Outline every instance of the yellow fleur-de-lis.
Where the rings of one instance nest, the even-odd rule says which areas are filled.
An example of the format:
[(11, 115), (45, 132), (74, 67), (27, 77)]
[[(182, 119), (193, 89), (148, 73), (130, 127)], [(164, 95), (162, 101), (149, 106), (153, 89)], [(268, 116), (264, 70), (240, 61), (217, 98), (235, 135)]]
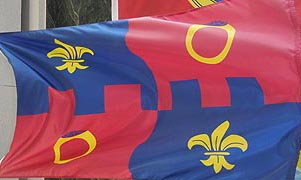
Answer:
[(213, 166), (213, 168), (216, 174), (220, 172), (223, 167), (228, 170), (229, 170), (233, 169), (235, 165), (233, 164), (228, 163), (226, 159), (225, 160), (225, 156), (229, 156), (231, 154), (227, 150), (231, 148), (239, 148), (244, 152), (248, 149), (248, 144), (246, 140), (242, 137), (238, 135), (232, 134), (224, 138), (224, 136), (230, 125), (229, 121), (226, 120), (213, 131), (211, 135), (211, 141), (207, 134), (201, 134), (194, 136), (190, 138), (187, 145), (190, 150), (196, 145), (204, 147), (204, 148), (208, 151), (203, 154), (208, 156), (210, 157), (206, 160), (199, 160), (206, 166)]
[(76, 69), (82, 69), (80, 70), (86, 69), (90, 66), (84, 66), (79, 63), (82, 63), (86, 61), (83, 58), (82, 60), (82, 55), (85, 53), (90, 53), (88, 54), (94, 55), (94, 53), (91, 49), (84, 47), (76, 46), (74, 47), (63, 42), (58, 40), (59, 39), (54, 39), (55, 44), (62, 46), (63, 47), (60, 47), (56, 48), (48, 53), (47, 56), (49, 58), (57, 57), (58, 58), (63, 58), (62, 62), (64, 62), (64, 64), (60, 66), (56, 66), (56, 69), (61, 70), (59, 71), (66, 69), (70, 74), (74, 73)]

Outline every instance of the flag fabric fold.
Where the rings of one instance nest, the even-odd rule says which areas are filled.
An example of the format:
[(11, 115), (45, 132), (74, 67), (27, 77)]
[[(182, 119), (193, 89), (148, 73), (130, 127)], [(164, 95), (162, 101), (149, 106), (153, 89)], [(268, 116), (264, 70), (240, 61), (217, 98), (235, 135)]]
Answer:
[(147, 17), (96, 24), (28, 32), (0, 34), (0, 49), (8, 59), (14, 70), (17, 88), (17, 123), (13, 142), (9, 151), (0, 164), (0, 177), (59, 177), (170, 180), (183, 179), (187, 180), (214, 179), (294, 179), (300, 150), (301, 139), (300, 82), (300, 27), (297, 22), (296, 5), (293, 0), (278, 0), (271, 2), (263, 0), (251, 1), (229, 0), (206, 7), (168, 16)]

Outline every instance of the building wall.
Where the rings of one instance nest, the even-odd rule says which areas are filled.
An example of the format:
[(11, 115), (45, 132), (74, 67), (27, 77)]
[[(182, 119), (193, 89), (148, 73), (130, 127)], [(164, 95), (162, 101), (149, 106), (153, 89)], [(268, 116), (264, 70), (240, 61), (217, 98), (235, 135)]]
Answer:
[[(4, 158), (3, 157), (9, 149), (10, 144), (12, 139), (15, 125), (16, 113), (16, 94), (15, 81), (12, 69), (4, 55), (0, 52), (0, 138), (0, 159)], [(0, 32), (12, 32), (21, 30), (21, 0), (0, 0)]]
[(19, 31), (21, 30), (21, 0), (0, 0), (0, 32), (4, 32)]
[[(23, 30), (44, 29), (46, 24), (46, 0), (0, 0), (0, 33), (7, 32), (14, 32)], [(2, 53), (0, 48), (0, 164), (2, 159), (8, 151), (13, 137), (16, 122), (17, 98), (15, 80), (12, 69), (6, 58)], [(32, 180), (34, 179), (21, 179), (24, 180)], [(10, 178), (9, 180), (19, 180)], [(41, 178), (35, 180), (43, 180)]]

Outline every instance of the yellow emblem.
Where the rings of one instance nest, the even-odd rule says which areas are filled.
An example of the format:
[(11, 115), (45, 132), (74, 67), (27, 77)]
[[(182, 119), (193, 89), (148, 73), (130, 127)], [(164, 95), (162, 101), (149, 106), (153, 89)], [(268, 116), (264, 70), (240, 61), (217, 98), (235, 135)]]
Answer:
[[(78, 159), (88, 155), (88, 154), (92, 153), (95, 148), (96, 148), (97, 142), (95, 136), (89, 131), (74, 131), (58, 139), (53, 148), (55, 154), (55, 158), (54, 163), (57, 164), (65, 164), (76, 159)], [(61, 146), (66, 143), (75, 139), (79, 139), (83, 140), (89, 145), (89, 149), (83, 154), (79, 156), (71, 158), (72, 159), (62, 160), (61, 157)]]
[(297, 169), (301, 171), (301, 150), (299, 153), (299, 158), (297, 166)]
[[(207, 64), (216, 64), (220, 63), (225, 59), (229, 52), (231, 48), (234, 38), (236, 31), (232, 25), (224, 23), (226, 24), (218, 25), (191, 25), (188, 30), (186, 35), (186, 39), (185, 42), (186, 48), (191, 57), (195, 59), (196, 61)], [(193, 46), (193, 39), (196, 33), (200, 30), (206, 28), (212, 28), (224, 30), (227, 34), (227, 41), (225, 45), (223, 50), (220, 53), (213, 57), (205, 57), (201, 55), (196, 52)]]
[(188, 0), (191, 5), (195, 8), (198, 8), (204, 6), (210, 5), (216, 3), (216, 1), (214, 0)]
[(188, 147), (190, 150), (196, 145), (204, 147), (208, 151), (203, 154), (208, 156), (210, 157), (206, 160), (199, 160), (206, 166), (213, 166), (213, 168), (216, 174), (220, 172), (223, 167), (228, 170), (229, 170), (233, 169), (235, 165), (233, 164), (228, 163), (224, 156), (230, 156), (230, 152), (227, 152), (228, 149), (233, 148), (239, 148), (244, 152), (248, 149), (248, 144), (246, 140), (242, 137), (238, 135), (232, 134), (224, 138), (224, 136), (230, 125), (229, 121), (225, 121), (214, 130), (211, 135), (211, 141), (207, 134), (201, 134), (194, 136), (188, 140)]
[(62, 62), (64, 62), (64, 64), (60, 66), (56, 66), (56, 69), (61, 70), (59, 71), (66, 69), (70, 74), (74, 73), (76, 69), (82, 69), (80, 70), (86, 69), (90, 66), (84, 66), (79, 63), (81, 63), (85, 62), (85, 60), (81, 58), (83, 54), (88, 53), (92, 55), (94, 55), (94, 53), (91, 49), (84, 47), (77, 46), (75, 47), (72, 46), (62, 42), (57, 39), (54, 39), (55, 44), (62, 46), (62, 47), (55, 48), (54, 50), (50, 51), (47, 55), (48, 58), (52, 58), (56, 57), (59, 58), (63, 58)]

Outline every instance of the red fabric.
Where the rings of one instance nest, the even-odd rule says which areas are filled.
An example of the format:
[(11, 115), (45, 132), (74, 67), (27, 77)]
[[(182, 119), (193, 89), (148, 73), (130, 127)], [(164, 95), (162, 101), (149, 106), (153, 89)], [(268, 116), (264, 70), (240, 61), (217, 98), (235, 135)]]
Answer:
[(191, 4), (186, 0), (176, 0), (178, 1), (172, 0), (118, 0), (118, 13), (119, 19), (124, 19), (137, 17), (154, 15), (158, 15), (167, 14), (183, 11), (185, 11), (193, 8)]
[(300, 26), (301, 26), (301, 0), (295, 0), (296, 9), (297, 15), (297, 19)]
[[(126, 40), (129, 50), (144, 60), (151, 69), (156, 80), (159, 98), (159, 110), (171, 109), (172, 103), (170, 83), (175, 81), (196, 79), (200, 81), (202, 100), (202, 107), (213, 107), (228, 106), (232, 103), (227, 82), (227, 77), (241, 77), (256, 78), (263, 90), (265, 104), (273, 104), (291, 102), (301, 102), (300, 91), (300, 69), (296, 68), (295, 24), (288, 19), (288, 14), (291, 10), (287, 6), (286, 0), (270, 1), (253, 1), (261, 3), (253, 3), (242, 0), (236, 0), (223, 3), (186, 13), (172, 16), (140, 18), (129, 20), (129, 28)], [(49, 89), (49, 112), (44, 114), (25, 116), (18, 116), (13, 146), (1, 165), (0, 177), (35, 177), (43, 172), (48, 172), (42, 177), (86, 177), (119, 178), (123, 179), (132, 177), (129, 167), (130, 157), (136, 147), (147, 139), (154, 129), (157, 118), (157, 111), (145, 110), (141, 109), (141, 85), (110, 85), (105, 87), (105, 113), (86, 115), (74, 115), (75, 103), (73, 90), (61, 91)], [(185, 40), (188, 29), (193, 25), (206, 24), (215, 21), (224, 21), (235, 28), (236, 32), (231, 49), (225, 60), (219, 64), (211, 65), (198, 62), (188, 54), (185, 44)], [(97, 136), (97, 148), (88, 156), (63, 165), (54, 164), (54, 145), (61, 135), (76, 130), (88, 130)], [(198, 53), (204, 56), (212, 56), (219, 53), (225, 42), (226, 35), (223, 31), (207, 28), (196, 33), (192, 43)], [(78, 143), (82, 146), (84, 142), (78, 141), (66, 145), (62, 148), (63, 158), (70, 158), (80, 152), (67, 152)], [(86, 147), (82, 147), (81, 152), (84, 152)], [(250, 11), (247, 6), (253, 6)], [(210, 54), (206, 54), (209, 48)], [(91, 171), (87, 171), (90, 167)]]
[[(296, 62), (292, 55), (281, 47), (289, 47), (294, 48), (294, 43), (288, 44), (295, 41), (295, 24), (283, 18), (287, 15), (285, 11), (279, 9), (286, 9), (292, 12), (284, 5), (283, 1), (272, 1), (274, 2), (263, 1), (259, 3), (247, 3), (253, 6), (253, 11), (243, 11), (246, 5), (246, 1), (236, 1), (230, 5), (230, 2), (226, 2), (213, 5), (214, 9), (205, 7), (185, 14), (181, 14), (170, 16), (165, 16), (160, 19), (156, 18), (145, 18), (135, 19), (129, 22), (129, 32), (127, 36), (127, 40), (128, 48), (140, 57), (144, 59), (148, 66), (152, 69), (158, 85), (159, 103), (159, 109), (163, 110), (172, 108), (172, 101), (169, 81), (196, 79), (200, 81), (202, 92), (202, 107), (229, 106), (231, 101), (226, 77), (255, 77), (259, 82), (262, 87), (264, 94), (264, 100), (266, 104), (271, 104), (301, 101), (298, 85), (299, 79), (297, 67), (289, 62)], [(217, 20), (221, 21), (225, 21), (236, 29), (236, 34), (230, 51), (225, 60), (219, 64), (214, 65), (199, 63), (188, 54), (185, 44), (185, 38), (189, 27), (194, 24), (206, 24)], [(226, 37), (225, 33), (217, 31), (212, 28), (208, 28), (207, 31), (201, 30), (195, 35), (193, 45), (200, 55), (209, 56), (205, 51), (213, 52), (217, 52), (221, 51), (220, 44), (224, 42)], [(239, 19), (233, 12), (233, 8), (242, 10), (239, 13)], [(182, 23), (174, 23), (173, 21), (184, 22)], [(286, 77), (290, 77), (289, 81)], [(270, 24), (268, 27), (266, 23)]]
[[(17, 122), (16, 133), (14, 139), (14, 143), (9, 153), (6, 157), (9, 161), (3, 161), (0, 177), (10, 177), (10, 175), (15, 175), (12, 177), (35, 177), (42, 172), (47, 172), (51, 174), (43, 174), (43, 177), (82, 177), (80, 176), (98, 178), (96, 172), (102, 174), (101, 178), (131, 178), (131, 173), (128, 168), (129, 160), (134, 149), (140, 144), (146, 140), (153, 130), (157, 117), (157, 111), (141, 110), (140, 85), (115, 85), (105, 87), (105, 95), (106, 113), (99, 114), (75, 116), (71, 113), (61, 113), (64, 112), (73, 112), (75, 107), (74, 94), (72, 90), (61, 92), (53, 89), (49, 89), (50, 99), (50, 112), (41, 115), (19, 116)], [(58, 139), (58, 134), (62, 134), (76, 130), (87, 130), (88, 128), (97, 138), (97, 148), (90, 154), (84, 158), (77, 159), (70, 163), (62, 165), (54, 164), (54, 155), (53, 146)], [(78, 150), (85, 151), (86, 146), (84, 142), (78, 141), (72, 141), (67, 143), (61, 148), (62, 158), (66, 158), (75, 157), (79, 154)], [(82, 171), (74, 171), (80, 163)], [(83, 149), (73, 148), (84, 144)], [(93, 167), (93, 171), (85, 171), (91, 167)], [(31, 136), (39, 137), (33, 141)], [(27, 139), (27, 143), (23, 144), (24, 141), (17, 141)], [(46, 130), (44, 132), (34, 130)], [(18, 152), (26, 152), (21, 154)]]

